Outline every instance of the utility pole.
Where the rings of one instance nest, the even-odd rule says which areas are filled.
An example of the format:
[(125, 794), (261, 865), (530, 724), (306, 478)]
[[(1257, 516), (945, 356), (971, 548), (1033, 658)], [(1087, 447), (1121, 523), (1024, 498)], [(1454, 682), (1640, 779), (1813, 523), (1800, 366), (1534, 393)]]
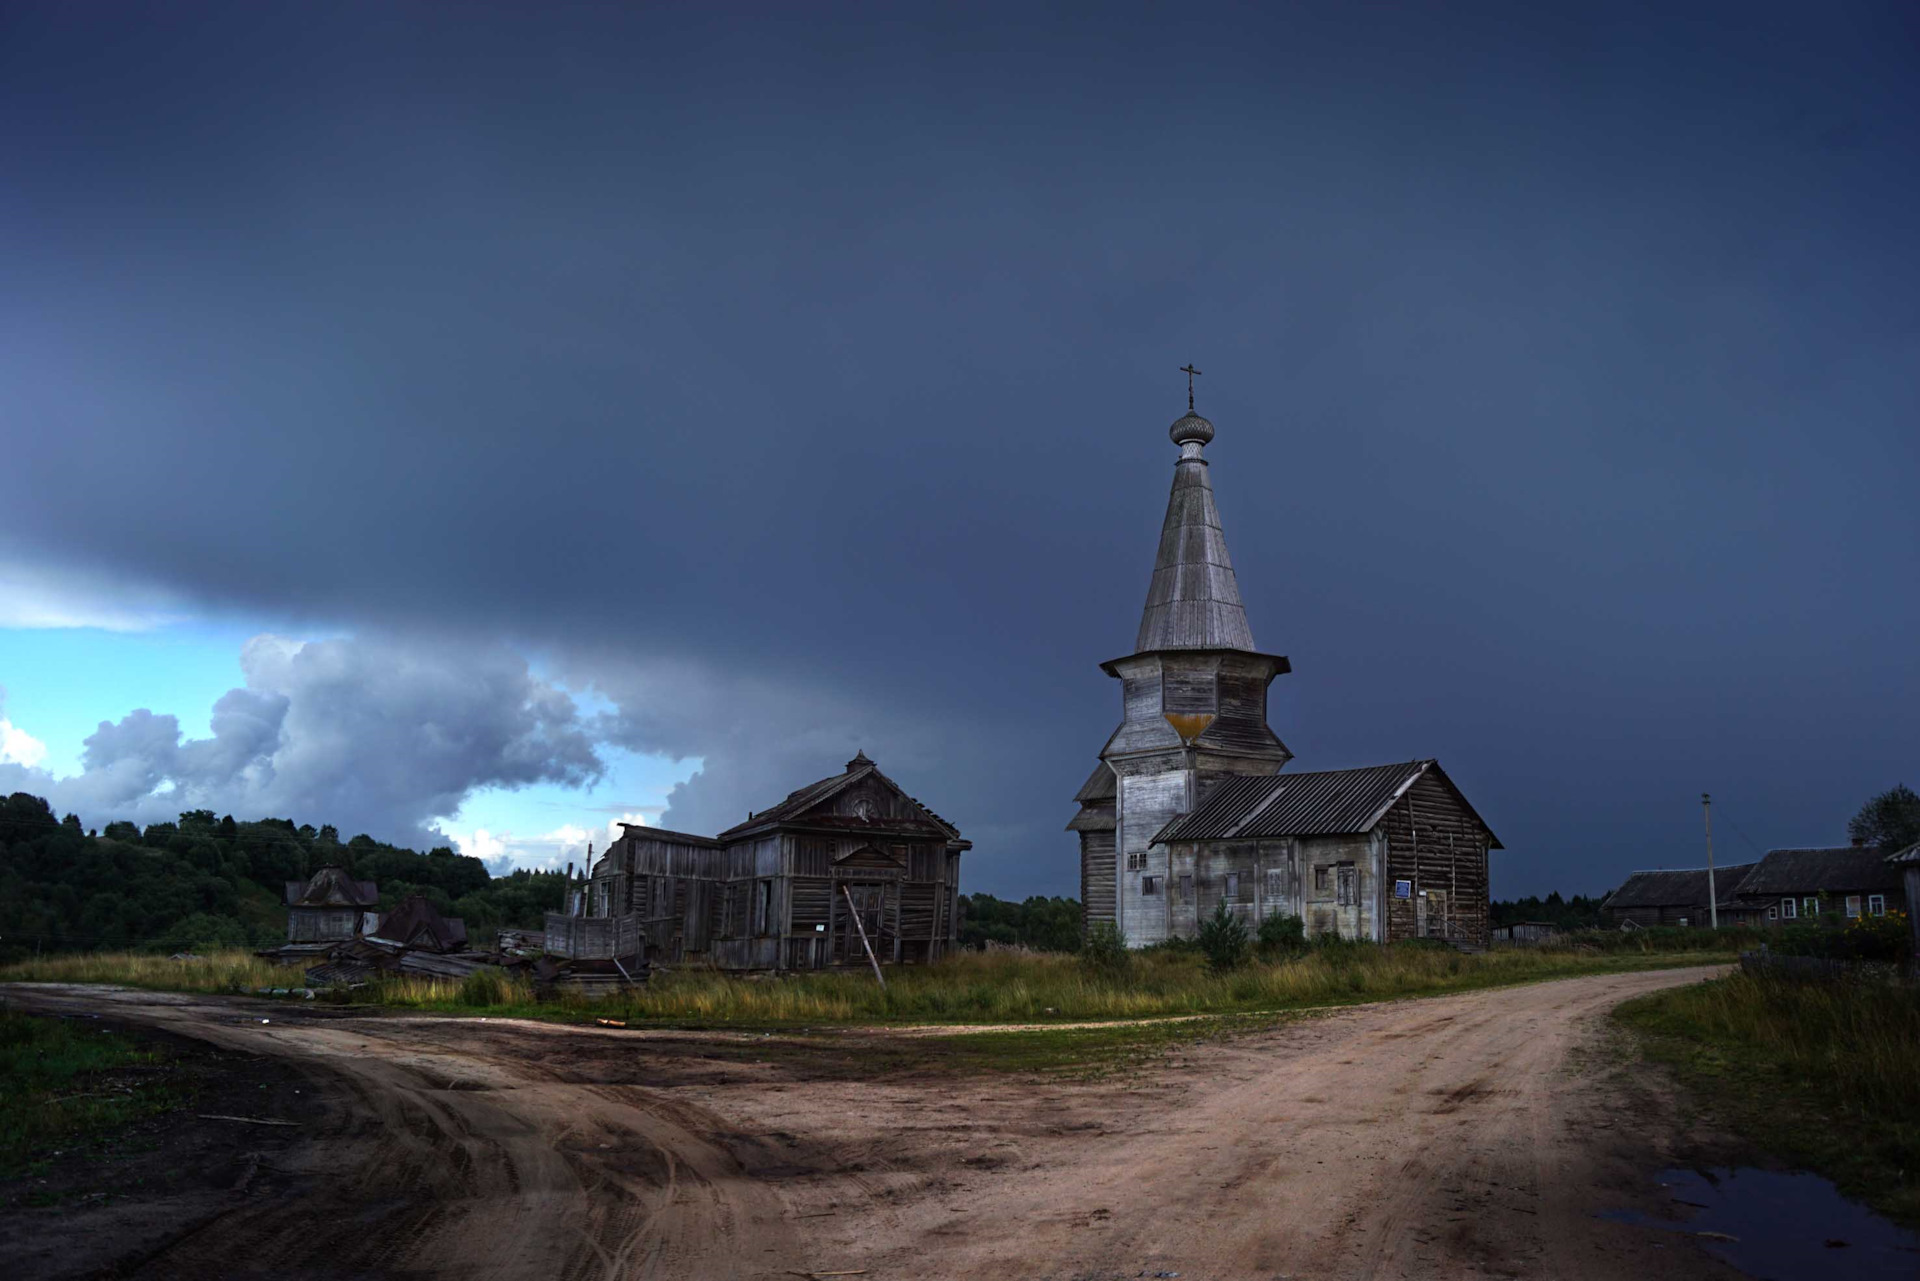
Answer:
[(1702, 800), (1706, 839), (1710, 921), (1710, 928), (1717, 930), (1717, 902), (1711, 833), (1711, 805), (1710, 794), (1702, 792)]

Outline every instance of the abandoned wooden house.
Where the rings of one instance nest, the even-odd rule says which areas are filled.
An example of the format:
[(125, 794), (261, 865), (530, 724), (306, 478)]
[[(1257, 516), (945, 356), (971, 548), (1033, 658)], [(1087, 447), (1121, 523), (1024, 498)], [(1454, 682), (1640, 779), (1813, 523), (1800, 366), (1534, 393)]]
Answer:
[(925, 963), (947, 954), (956, 944), (960, 855), (972, 846), (957, 829), (901, 789), (861, 752), (840, 773), (796, 790), (778, 804), (711, 838), (631, 824), (593, 867), (581, 894), (570, 898), (568, 911), (547, 915), (545, 950), (572, 958), (706, 963), (728, 970), (796, 970), (867, 964), (869, 952), (880, 963)]
[[(1709, 869), (1699, 868), (1636, 871), (1628, 876), (1600, 905), (1601, 918), (1608, 927), (1623, 928), (1671, 925), (1706, 928), (1714, 917), (1709, 908)], [(1713, 891), (1722, 925), (1739, 923), (1740, 913), (1735, 910), (1738, 887), (1758, 864), (1748, 863), (1717, 867), (1713, 873)]]
[(355, 881), (343, 867), (332, 865), (320, 868), (308, 880), (285, 882), (288, 911), (287, 941), (291, 944), (330, 944), (350, 940), (372, 931), (379, 924), (377, 888), (373, 882)]
[(1081, 808), (1067, 828), (1080, 836), (1082, 902), (1086, 924), (1112, 923), (1134, 947), (1193, 932), (1219, 902), (1252, 922), (1274, 913), (1301, 917), (1308, 933), (1384, 941), (1423, 934), (1483, 947), (1488, 940), (1488, 852), (1501, 844), (1434, 760), (1314, 773), (1281, 773), (1293, 755), (1268, 724), (1268, 686), (1291, 668), (1287, 658), (1256, 649), (1229, 557), (1203, 452), (1216, 430), (1190, 408), (1169, 430), (1180, 454), (1134, 653), (1100, 665), (1121, 686), (1123, 719), (1100, 753), (1100, 762), (1075, 797)]

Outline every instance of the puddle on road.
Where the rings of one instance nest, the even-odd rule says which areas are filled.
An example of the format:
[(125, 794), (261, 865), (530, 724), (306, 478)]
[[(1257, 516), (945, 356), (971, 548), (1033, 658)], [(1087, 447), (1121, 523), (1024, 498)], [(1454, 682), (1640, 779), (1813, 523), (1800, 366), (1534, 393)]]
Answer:
[(1920, 1234), (1906, 1230), (1842, 1196), (1831, 1182), (1809, 1173), (1779, 1173), (1747, 1168), (1711, 1170), (1671, 1169), (1660, 1174), (1659, 1183), (1671, 1200), (1674, 1218), (1658, 1218), (1632, 1211), (1607, 1212), (1597, 1217), (1692, 1237), (1708, 1251), (1758, 1281), (1824, 1281), (1843, 1276), (1852, 1281), (1911, 1281), (1920, 1276)]

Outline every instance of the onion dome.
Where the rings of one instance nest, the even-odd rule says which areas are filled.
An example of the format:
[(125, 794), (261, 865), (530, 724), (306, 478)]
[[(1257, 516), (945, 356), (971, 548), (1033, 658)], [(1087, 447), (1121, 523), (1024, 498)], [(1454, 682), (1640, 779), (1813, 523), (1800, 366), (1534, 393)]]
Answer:
[(1190, 442), (1206, 445), (1214, 438), (1215, 430), (1211, 421), (1191, 410), (1173, 423), (1170, 429), (1170, 437), (1175, 445), (1184, 445)]

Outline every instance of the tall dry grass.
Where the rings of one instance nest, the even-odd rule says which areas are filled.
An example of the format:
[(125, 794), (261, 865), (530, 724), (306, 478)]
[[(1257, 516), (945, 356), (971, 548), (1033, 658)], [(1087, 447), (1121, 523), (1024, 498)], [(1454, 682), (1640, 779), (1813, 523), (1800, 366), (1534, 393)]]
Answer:
[(63, 955), (22, 961), (0, 968), (0, 981), (103, 983), (161, 990), (246, 993), (257, 988), (299, 986), (305, 982), (302, 967), (277, 965), (241, 949), (215, 951), (194, 959), (175, 961), (155, 954), (131, 952), (105, 952)]
[[(1660, 956), (1619, 957), (1567, 951), (1517, 948), (1470, 956), (1435, 947), (1331, 945), (1288, 959), (1214, 975), (1197, 954), (1174, 951), (1135, 953), (1121, 972), (1098, 971), (1073, 956), (1005, 951), (960, 954), (933, 965), (889, 969), (884, 991), (865, 970), (772, 976), (740, 976), (693, 968), (659, 972), (642, 988), (596, 1001), (567, 994), (541, 1004), (525, 979), (487, 970), (459, 981), (397, 975), (343, 996), (356, 1003), (431, 1010), (487, 1009), (549, 1015), (588, 1011), (641, 1020), (696, 1023), (807, 1024), (914, 1022), (979, 1023), (1141, 1018), (1264, 1011), (1461, 990), (1665, 963)], [(124, 953), (50, 959), (0, 969), (0, 980), (116, 983), (177, 990), (242, 992), (301, 984), (299, 970), (273, 966), (246, 953), (222, 953), (188, 963)]]

